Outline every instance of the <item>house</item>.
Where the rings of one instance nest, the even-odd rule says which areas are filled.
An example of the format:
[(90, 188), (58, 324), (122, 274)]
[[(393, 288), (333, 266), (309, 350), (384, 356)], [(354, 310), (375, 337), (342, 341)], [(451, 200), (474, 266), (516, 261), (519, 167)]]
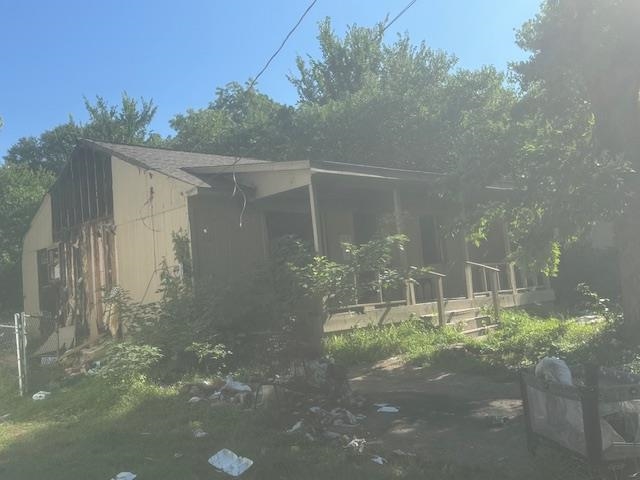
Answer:
[[(368, 324), (401, 321), (411, 313), (443, 322), (467, 321), (470, 330), (480, 329), (481, 308), (496, 302), (505, 307), (554, 300), (547, 279), (537, 274), (526, 274), (507, 261), (509, 247), (504, 228), (496, 224), (483, 246), (468, 245), (463, 235), (445, 236), (439, 229), (441, 219), (455, 214), (454, 207), (433, 192), (442, 174), (330, 162), (293, 161), (275, 162), (81, 140), (60, 176), (44, 198), (25, 237), (22, 258), (25, 313), (50, 312), (60, 325), (76, 325), (76, 335), (90, 340), (109, 330), (114, 334), (118, 329), (117, 319), (105, 312), (102, 295), (117, 285), (129, 292), (132, 299), (144, 303), (158, 300), (161, 262), (178, 272), (182, 267), (174, 255), (174, 239), (177, 234), (189, 240), (196, 283), (210, 278), (228, 282), (269, 256), (272, 240), (286, 234), (296, 235), (312, 244), (317, 252), (339, 262), (345, 258), (343, 243), (363, 243), (371, 239), (377, 231), (402, 232), (411, 239), (402, 259), (409, 265), (431, 266), (434, 273), (393, 298), (355, 299), (353, 305), (327, 313), (324, 331), (331, 332)], [(497, 294), (491, 299), (492, 277)]]

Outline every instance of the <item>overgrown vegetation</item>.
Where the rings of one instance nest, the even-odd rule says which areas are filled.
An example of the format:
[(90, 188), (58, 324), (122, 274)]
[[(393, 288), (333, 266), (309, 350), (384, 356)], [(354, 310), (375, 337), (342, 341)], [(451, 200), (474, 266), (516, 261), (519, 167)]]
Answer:
[(626, 345), (618, 332), (616, 320), (608, 320), (592, 323), (584, 323), (574, 319), (555, 316), (534, 316), (522, 310), (502, 310), (497, 330), (479, 339), (468, 337), (459, 332), (453, 327), (438, 329), (415, 319), (399, 324), (381, 328), (365, 328), (330, 337), (326, 341), (326, 351), (337, 360), (349, 365), (367, 363), (385, 359), (392, 355), (401, 355), (407, 360), (424, 364), (439, 364), (447, 368), (479, 371), (492, 375), (533, 366), (543, 356), (557, 356), (564, 359), (570, 364), (579, 365), (589, 361), (605, 365), (620, 365), (635, 361), (635, 349)]
[[(344, 244), (349, 261), (342, 263), (333, 262), (322, 256), (315, 256), (307, 245), (293, 237), (285, 237), (275, 242), (271, 258), (250, 275), (226, 285), (199, 285), (196, 291), (191, 280), (191, 260), (182, 232), (174, 235), (175, 258), (180, 268), (170, 269), (165, 262), (161, 269), (161, 300), (154, 304), (142, 305), (131, 301), (126, 291), (117, 288), (105, 293), (108, 314), (119, 318), (125, 342), (110, 351), (107, 366), (112, 362), (118, 366), (108, 370), (110, 377), (120, 372), (125, 377), (132, 375), (152, 375), (167, 381), (198, 371), (219, 374), (240, 368), (255, 367), (263, 371), (283, 369), (293, 359), (316, 358), (322, 355), (321, 347), (323, 309), (356, 303), (364, 298), (388, 298), (392, 293), (405, 295), (402, 287), (425, 269), (411, 267), (403, 271), (395, 266), (394, 256), (407, 245), (408, 239), (402, 235), (380, 236), (360, 246)], [(134, 365), (128, 372), (127, 363)]]

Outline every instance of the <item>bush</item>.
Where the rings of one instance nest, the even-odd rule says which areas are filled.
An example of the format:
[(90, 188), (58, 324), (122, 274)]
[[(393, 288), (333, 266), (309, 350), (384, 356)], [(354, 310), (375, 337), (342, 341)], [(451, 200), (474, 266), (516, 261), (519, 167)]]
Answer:
[(115, 383), (127, 383), (133, 380), (146, 377), (154, 366), (163, 358), (163, 354), (159, 348), (148, 345), (138, 345), (126, 342), (114, 343), (109, 350), (105, 360), (105, 365), (98, 370), (100, 376)]

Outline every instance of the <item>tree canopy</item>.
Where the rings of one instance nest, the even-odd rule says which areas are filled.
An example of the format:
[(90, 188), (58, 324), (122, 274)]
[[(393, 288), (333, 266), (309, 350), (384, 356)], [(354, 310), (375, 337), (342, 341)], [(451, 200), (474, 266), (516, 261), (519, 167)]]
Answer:
[(87, 138), (101, 141), (132, 144), (161, 143), (161, 139), (150, 131), (150, 124), (156, 112), (157, 108), (152, 101), (148, 101), (142, 98), (139, 102), (123, 92), (120, 106), (110, 106), (103, 97), (97, 96), (94, 104), (85, 98), (85, 107), (89, 116), (88, 122), (84, 124), (78, 123), (71, 116), (67, 122), (44, 132), (37, 137), (21, 137), (8, 151), (4, 158), (5, 162), (10, 165), (28, 166), (33, 169), (42, 168), (55, 173), (59, 172), (80, 138)]

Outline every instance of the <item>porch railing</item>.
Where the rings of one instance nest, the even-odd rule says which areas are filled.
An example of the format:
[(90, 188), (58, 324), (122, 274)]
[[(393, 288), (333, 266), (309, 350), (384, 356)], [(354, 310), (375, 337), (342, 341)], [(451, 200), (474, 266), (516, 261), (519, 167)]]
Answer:
[(478, 269), (482, 273), (481, 277), (483, 280), (483, 287), (487, 289), (487, 276), (489, 280), (490, 291), (493, 303), (493, 307), (495, 320), (499, 319), (500, 301), (499, 296), (500, 268), (485, 264), (470, 261), (466, 261), (465, 264), (467, 282), (467, 289), (471, 294), (471, 298), (474, 298), (473, 281), (473, 268)]

